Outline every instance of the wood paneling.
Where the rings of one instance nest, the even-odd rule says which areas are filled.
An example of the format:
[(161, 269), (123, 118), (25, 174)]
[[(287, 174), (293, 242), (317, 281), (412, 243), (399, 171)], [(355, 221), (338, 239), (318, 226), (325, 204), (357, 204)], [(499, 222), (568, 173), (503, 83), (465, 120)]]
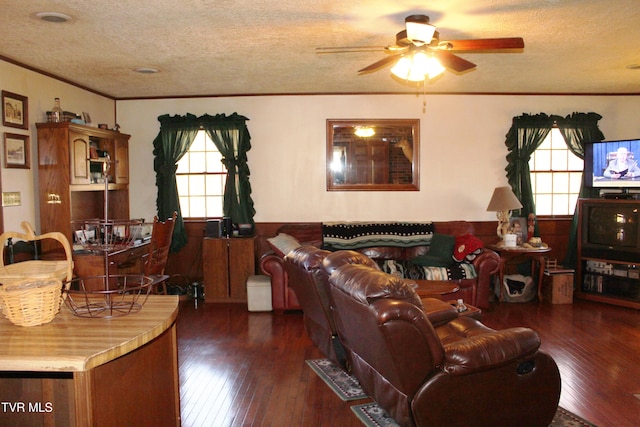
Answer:
[(201, 281), (203, 277), (202, 258), (202, 245), (205, 228), (205, 221), (185, 221), (185, 228), (188, 240), (186, 246), (182, 248), (179, 252), (171, 252), (164, 273), (171, 276), (176, 275), (185, 276), (191, 281)]
[[(165, 274), (186, 276), (192, 281), (201, 281), (203, 277), (202, 258), (202, 244), (205, 227), (205, 221), (190, 221), (185, 223), (188, 239), (187, 245), (179, 252), (170, 254)], [(548, 255), (561, 261), (565, 259), (567, 248), (568, 238), (571, 222), (570, 218), (563, 218), (559, 219), (538, 219), (540, 234), (545, 242), (553, 249)], [(267, 238), (275, 236), (279, 227), (291, 223), (279, 222), (269, 222), (267, 223), (256, 223), (255, 230), (256, 237), (255, 242), (255, 265), (256, 271), (258, 274), (260, 257), (271, 249), (266, 240)], [(472, 221), (476, 235), (486, 244), (496, 243), (498, 239), (496, 235), (496, 221)]]

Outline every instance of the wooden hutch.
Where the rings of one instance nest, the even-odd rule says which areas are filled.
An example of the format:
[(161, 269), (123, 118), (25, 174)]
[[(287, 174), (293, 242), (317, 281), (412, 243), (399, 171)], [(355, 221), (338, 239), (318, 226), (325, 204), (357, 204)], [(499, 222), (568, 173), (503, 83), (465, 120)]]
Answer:
[[(59, 123), (37, 123), (40, 221), (41, 233), (56, 231), (64, 233), (70, 243), (74, 242), (72, 221), (92, 219), (103, 219), (105, 215), (105, 183), (102, 175), (103, 167), (108, 157), (110, 166), (108, 177), (108, 219), (129, 219), (129, 161), (128, 146), (130, 136), (119, 132), (66, 122)], [(135, 247), (114, 256), (110, 263), (117, 269), (113, 272), (141, 271), (140, 259), (146, 250), (142, 247)], [(76, 276), (104, 275), (104, 263), (101, 256), (74, 256)]]

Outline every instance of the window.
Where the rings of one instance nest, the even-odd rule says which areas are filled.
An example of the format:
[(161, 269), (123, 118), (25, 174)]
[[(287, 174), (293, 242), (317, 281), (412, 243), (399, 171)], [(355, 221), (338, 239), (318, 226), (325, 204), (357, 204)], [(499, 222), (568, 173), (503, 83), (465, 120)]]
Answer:
[(206, 218), (223, 216), (223, 201), (225, 184), (227, 173), (225, 166), (221, 162), (222, 156), (213, 142), (208, 136), (204, 130), (200, 130), (188, 151), (177, 163), (176, 180), (181, 211), (184, 218)]
[(559, 129), (554, 127), (540, 146), (535, 150), (529, 162), (534, 200), (537, 215), (572, 215), (576, 205), (582, 180), (583, 161), (569, 150)]

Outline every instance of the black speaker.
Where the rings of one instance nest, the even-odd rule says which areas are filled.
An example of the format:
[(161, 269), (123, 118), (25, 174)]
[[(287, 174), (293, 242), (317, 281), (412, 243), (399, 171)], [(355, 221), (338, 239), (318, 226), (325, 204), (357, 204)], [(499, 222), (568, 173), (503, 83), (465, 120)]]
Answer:
[(208, 237), (213, 238), (217, 238), (221, 237), (221, 221), (219, 220), (207, 220), (205, 231), (205, 236)]
[(222, 220), (222, 229), (221, 234), (222, 232), (222, 237), (231, 237), (233, 233), (233, 226), (232, 219), (229, 217), (223, 217)]

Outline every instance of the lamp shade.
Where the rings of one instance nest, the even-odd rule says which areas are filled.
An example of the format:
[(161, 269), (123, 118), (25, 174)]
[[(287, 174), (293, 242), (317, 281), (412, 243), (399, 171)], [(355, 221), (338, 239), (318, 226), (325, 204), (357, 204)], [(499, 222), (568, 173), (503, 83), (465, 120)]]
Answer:
[(522, 208), (522, 205), (515, 195), (512, 190), (510, 186), (504, 186), (495, 188), (492, 196), (488, 206), (486, 210), (489, 211), (499, 212), (504, 211), (510, 211), (516, 209)]

